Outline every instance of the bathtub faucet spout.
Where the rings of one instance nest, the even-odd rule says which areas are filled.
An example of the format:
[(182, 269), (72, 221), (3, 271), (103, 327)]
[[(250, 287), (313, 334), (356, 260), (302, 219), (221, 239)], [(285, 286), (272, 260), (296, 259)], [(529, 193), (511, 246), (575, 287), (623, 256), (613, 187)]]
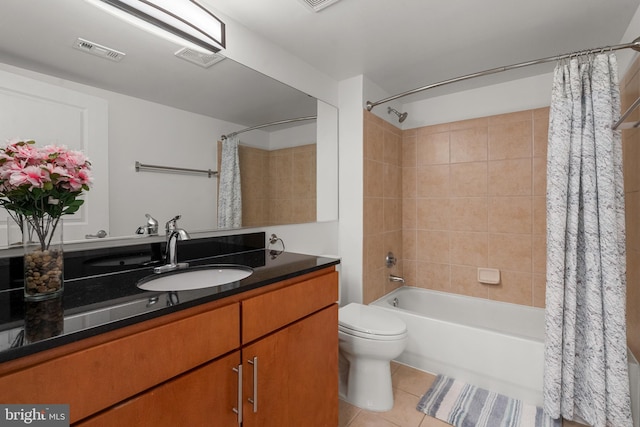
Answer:
[(399, 282), (403, 284), (405, 283), (405, 280), (401, 277), (391, 274), (389, 276), (389, 281), (394, 282)]

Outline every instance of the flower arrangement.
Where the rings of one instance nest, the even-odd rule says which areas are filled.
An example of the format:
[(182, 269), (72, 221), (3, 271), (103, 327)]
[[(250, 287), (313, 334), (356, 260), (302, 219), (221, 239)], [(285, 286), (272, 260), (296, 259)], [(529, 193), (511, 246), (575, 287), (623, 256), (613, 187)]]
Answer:
[(84, 202), (79, 196), (91, 186), (91, 163), (81, 152), (69, 150), (65, 147), (52, 145), (36, 148), (32, 140), (13, 140), (0, 150), (0, 203), (19, 226), (25, 239), (24, 272), (24, 286), (25, 298), (29, 300), (39, 300), (60, 294), (63, 288), (63, 253), (61, 235), (58, 241), (51, 241), (62, 216), (75, 213)]
[(69, 150), (63, 146), (48, 145), (41, 148), (35, 147), (33, 140), (15, 140), (9, 142), (7, 146), (0, 149), (0, 202), (23, 231), (25, 225), (30, 226), (32, 231), (36, 234), (42, 250), (48, 249), (52, 235), (58, 225), (61, 216), (75, 213), (84, 202), (79, 196), (91, 186), (91, 163), (81, 152)]

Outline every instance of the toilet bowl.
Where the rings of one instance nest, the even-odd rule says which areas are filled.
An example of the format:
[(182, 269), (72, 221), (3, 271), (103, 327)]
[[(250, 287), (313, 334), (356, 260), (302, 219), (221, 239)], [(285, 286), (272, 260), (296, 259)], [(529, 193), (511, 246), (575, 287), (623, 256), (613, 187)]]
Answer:
[(393, 408), (393, 397), (390, 366), (390, 361), (400, 355), (406, 347), (408, 337), (406, 324), (402, 320), (379, 308), (355, 303), (351, 303), (339, 309), (340, 392), (340, 397), (347, 402), (364, 409), (375, 411), (387, 411)]

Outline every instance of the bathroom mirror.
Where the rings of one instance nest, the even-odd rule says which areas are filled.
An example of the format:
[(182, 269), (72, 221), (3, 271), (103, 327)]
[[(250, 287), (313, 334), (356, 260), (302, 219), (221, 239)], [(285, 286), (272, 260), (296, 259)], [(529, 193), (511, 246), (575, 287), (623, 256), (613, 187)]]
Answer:
[[(203, 58), (189, 51), (176, 55), (179, 47), (133, 27), (83, 1), (60, 1), (53, 6), (50, 0), (5, 0), (1, 6), (0, 23), (0, 70), (72, 93), (78, 93), (105, 103), (104, 122), (96, 126), (107, 134), (100, 137), (109, 142), (107, 159), (94, 158), (95, 169), (106, 168), (96, 175), (96, 188), (102, 184), (105, 201), (100, 202), (97, 190), (88, 194), (87, 203), (102, 203), (100, 210), (108, 214), (108, 237), (134, 236), (135, 230), (145, 223), (145, 214), (149, 213), (162, 224), (175, 215), (182, 215), (181, 225), (192, 232), (216, 229), (217, 178), (199, 174), (161, 172), (136, 172), (134, 162), (200, 170), (217, 169), (217, 142), (222, 135), (257, 125), (304, 116), (319, 116), (316, 121), (280, 125), (240, 134), (241, 144), (271, 152), (316, 144), (316, 169), (324, 174), (336, 174), (328, 181), (337, 182), (337, 111), (334, 107), (229, 59), (215, 55)], [(336, 219), (338, 215), (322, 213), (297, 221), (295, 215), (283, 214), (282, 221), (271, 221), (263, 223), (253, 221), (248, 225), (253, 226)], [(316, 207), (338, 205), (336, 188), (322, 188), (322, 179), (316, 179), (318, 185)], [(89, 220), (81, 219), (73, 237), (66, 236), (64, 240), (74, 240), (97, 232), (102, 226), (93, 229)], [(17, 136), (32, 137), (27, 125), (19, 134), (0, 135), (1, 140)], [(94, 110), (88, 107), (81, 112), (95, 119)], [(86, 133), (83, 121), (77, 134)], [(63, 144), (68, 141), (57, 139), (51, 142)]]

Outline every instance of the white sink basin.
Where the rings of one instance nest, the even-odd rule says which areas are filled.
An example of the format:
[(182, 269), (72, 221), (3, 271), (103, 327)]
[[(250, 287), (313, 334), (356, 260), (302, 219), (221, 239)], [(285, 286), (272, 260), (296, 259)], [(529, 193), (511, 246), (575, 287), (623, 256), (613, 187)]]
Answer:
[(182, 270), (176, 270), (147, 277), (141, 280), (137, 285), (140, 289), (151, 291), (181, 291), (199, 289), (214, 287), (236, 282), (250, 276), (253, 272), (252, 268), (235, 265), (217, 265), (213, 266), (193, 267)]

